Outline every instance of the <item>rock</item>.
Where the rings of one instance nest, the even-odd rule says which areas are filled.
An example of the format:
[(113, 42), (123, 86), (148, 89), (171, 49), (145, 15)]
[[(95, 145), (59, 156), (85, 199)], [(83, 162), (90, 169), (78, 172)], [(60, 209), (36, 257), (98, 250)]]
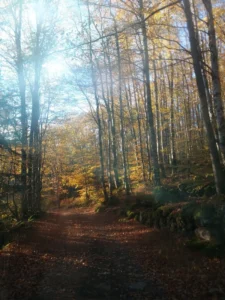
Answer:
[(197, 228), (195, 231), (195, 233), (197, 237), (198, 238), (202, 240), (209, 241), (211, 241), (212, 237), (210, 231), (207, 229), (203, 227), (199, 227), (201, 228)]
[(224, 241), (223, 232), (217, 228), (210, 228), (200, 227), (195, 230), (195, 233), (197, 237), (198, 238), (205, 241), (214, 243), (220, 245), (218, 244), (222, 244)]
[(137, 282), (132, 284), (129, 286), (130, 291), (131, 290), (136, 291), (142, 291), (146, 288), (147, 284), (146, 282)]

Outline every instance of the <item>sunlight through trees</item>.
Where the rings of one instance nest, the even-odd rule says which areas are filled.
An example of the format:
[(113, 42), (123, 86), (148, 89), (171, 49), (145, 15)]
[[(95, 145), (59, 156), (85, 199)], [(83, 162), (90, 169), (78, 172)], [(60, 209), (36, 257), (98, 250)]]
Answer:
[(205, 184), (212, 184), (217, 194), (225, 194), (224, 176), (225, 149), (224, 95), (225, 35), (223, 28), (225, 13), (223, 0), (169, 0), (151, 1), (139, 0), (131, 1), (113, 0), (109, 1), (69, 0), (2, 0), (0, 6), (0, 105), (0, 203), (16, 218), (26, 218), (42, 209), (51, 198), (60, 206), (61, 200), (67, 198), (81, 198), (87, 201), (99, 199), (109, 204), (119, 193), (129, 195), (140, 185), (155, 187), (173, 183), (178, 187), (184, 182), (203, 178)]

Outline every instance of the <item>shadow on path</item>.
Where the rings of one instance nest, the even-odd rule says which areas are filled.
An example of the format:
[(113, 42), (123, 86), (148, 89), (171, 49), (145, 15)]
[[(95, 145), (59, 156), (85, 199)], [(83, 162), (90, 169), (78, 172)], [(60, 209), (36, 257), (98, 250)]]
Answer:
[(57, 211), (49, 214), (43, 219), (36, 221), (30, 230), (21, 229), (15, 237), (13, 243), (0, 252), (0, 300), (27, 299), (63, 299), (168, 299), (154, 277), (146, 278), (141, 265), (130, 252), (135, 246), (137, 250), (141, 245), (133, 238), (137, 231), (139, 235), (150, 230), (137, 224), (131, 223), (119, 223), (113, 214), (95, 214), (92, 210), (77, 209), (72, 212)]

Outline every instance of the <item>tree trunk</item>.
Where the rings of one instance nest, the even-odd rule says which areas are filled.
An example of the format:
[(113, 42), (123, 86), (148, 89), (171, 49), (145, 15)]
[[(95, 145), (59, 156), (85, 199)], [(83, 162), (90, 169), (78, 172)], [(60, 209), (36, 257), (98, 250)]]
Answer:
[(131, 194), (130, 193), (130, 185), (128, 175), (128, 169), (126, 157), (125, 143), (124, 120), (123, 102), (122, 95), (122, 81), (121, 62), (121, 58), (120, 49), (119, 40), (116, 23), (115, 25), (115, 31), (116, 49), (117, 53), (118, 69), (118, 75), (119, 95), (119, 99), (120, 119), (120, 132), (122, 147), (123, 170), (124, 187), (127, 195)]
[(211, 0), (202, 0), (206, 9), (208, 18), (208, 23), (207, 21), (208, 29), (209, 41), (209, 45), (211, 61), (212, 74), (213, 94), (213, 101), (216, 118), (218, 132), (219, 138), (219, 146), (223, 157), (223, 161), (225, 161), (225, 122), (223, 105), (221, 88), (221, 84), (219, 70), (218, 52), (216, 40), (216, 34), (215, 30), (213, 13)]
[(28, 215), (27, 188), (27, 125), (26, 102), (26, 85), (24, 75), (24, 68), (22, 52), (21, 41), (22, 18), (23, 2), (24, 1), (20, 1), (19, 6), (19, 18), (18, 23), (15, 29), (15, 33), (16, 49), (17, 59), (16, 63), (17, 67), (17, 74), (19, 86), (20, 100), (21, 125), (22, 129), (21, 146), (21, 172), (22, 194), (22, 215), (25, 219)]
[[(166, 177), (164, 165), (163, 161), (162, 148), (161, 138), (160, 129), (160, 113), (159, 96), (159, 92), (157, 78), (156, 63), (155, 59), (153, 59), (154, 78), (155, 99), (156, 113), (156, 124), (157, 142), (157, 147), (159, 160), (161, 172), (162, 177)], [(155, 58), (155, 46), (153, 45), (154, 58)]]
[(90, 42), (90, 46), (89, 50), (91, 69), (91, 73), (92, 83), (94, 91), (94, 95), (96, 107), (96, 115), (98, 130), (99, 153), (100, 167), (100, 179), (103, 193), (104, 197), (104, 202), (108, 203), (108, 195), (105, 182), (105, 178), (104, 171), (105, 171), (104, 160), (103, 143), (102, 138), (102, 124), (100, 116), (100, 106), (97, 88), (96, 76), (94, 67), (93, 56), (93, 52), (91, 38), (91, 20), (89, 4), (88, 2), (88, 20), (89, 24)]
[[(110, 112), (111, 114), (111, 125), (112, 143), (113, 162), (113, 168), (115, 180), (115, 186), (117, 189), (120, 185), (119, 179), (118, 162), (117, 152), (116, 141), (116, 129), (115, 116), (114, 91), (113, 92), (114, 84), (112, 70), (111, 60), (110, 58), (110, 54), (107, 54), (107, 58), (109, 67), (110, 90), (111, 108)], [(109, 45), (107, 45), (108, 47), (108, 51), (109, 49)]]
[(143, 0), (139, 0), (140, 6), (140, 15), (142, 23), (141, 29), (142, 29), (143, 42), (144, 52), (144, 65), (146, 84), (145, 82), (146, 88), (146, 97), (147, 117), (149, 125), (150, 132), (151, 150), (151, 156), (153, 169), (154, 179), (154, 184), (157, 186), (161, 185), (160, 184), (160, 175), (158, 159), (157, 148), (156, 136), (153, 117), (152, 104), (151, 93), (150, 80), (149, 61), (148, 44), (147, 35), (147, 31), (145, 19), (143, 12), (144, 7), (143, 6)]
[(225, 179), (225, 175), (224, 175), (217, 147), (216, 146), (216, 142), (214, 133), (212, 125), (210, 120), (207, 99), (207, 93), (206, 95), (204, 80), (202, 72), (202, 57), (199, 45), (197, 40), (193, 22), (191, 9), (189, 0), (183, 0), (184, 6), (184, 10), (186, 17), (187, 21), (187, 25), (189, 33), (189, 37), (191, 48), (191, 52), (193, 60), (196, 79), (200, 101), (203, 119), (205, 125), (208, 142), (212, 163), (217, 193), (220, 194), (225, 194), (225, 184), (224, 186)]

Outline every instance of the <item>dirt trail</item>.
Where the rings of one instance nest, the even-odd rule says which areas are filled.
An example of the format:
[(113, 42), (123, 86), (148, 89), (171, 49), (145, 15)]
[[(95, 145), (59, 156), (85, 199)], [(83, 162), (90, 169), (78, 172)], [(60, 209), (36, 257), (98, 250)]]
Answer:
[[(224, 262), (202, 258), (196, 254), (191, 253), (182, 246), (182, 242), (165, 232), (158, 232), (141, 225), (133, 221), (125, 222), (118, 222), (118, 218), (111, 212), (99, 214), (95, 214), (92, 209), (77, 209), (72, 211), (59, 211), (47, 214), (45, 218), (35, 222), (30, 229), (21, 229), (15, 237), (15, 241), (0, 251), (0, 300), (27, 299), (54, 299), (156, 299), (214, 299), (208, 295), (209, 281), (213, 288), (219, 289), (225, 283), (221, 278), (224, 273)], [(220, 269), (221, 274), (217, 274)]]

